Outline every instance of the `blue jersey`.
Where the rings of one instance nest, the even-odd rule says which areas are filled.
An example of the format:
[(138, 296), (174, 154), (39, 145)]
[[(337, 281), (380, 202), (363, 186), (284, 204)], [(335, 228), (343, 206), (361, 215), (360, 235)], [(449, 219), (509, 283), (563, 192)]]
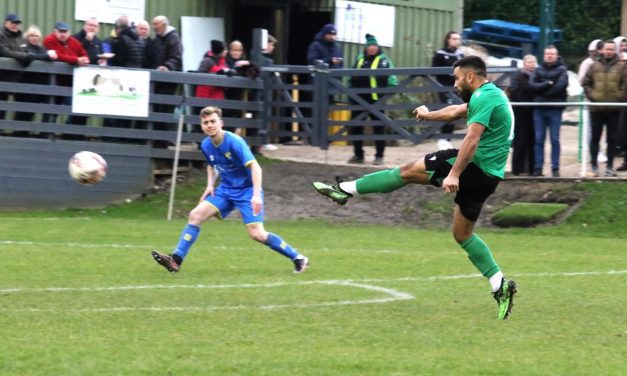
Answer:
[(243, 138), (229, 131), (225, 131), (223, 140), (218, 146), (214, 145), (210, 137), (205, 138), (201, 144), (201, 149), (208, 163), (216, 169), (220, 176), (221, 180), (220, 186), (224, 188), (241, 188), (252, 187), (251, 170), (247, 167), (256, 160)]

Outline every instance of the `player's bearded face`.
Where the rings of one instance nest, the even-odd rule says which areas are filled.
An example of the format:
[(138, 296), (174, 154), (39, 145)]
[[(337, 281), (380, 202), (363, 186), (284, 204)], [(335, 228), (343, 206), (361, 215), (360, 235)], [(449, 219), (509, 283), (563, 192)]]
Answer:
[(455, 84), (454, 86), (457, 91), (459, 96), (465, 103), (469, 102), (473, 92), (468, 82), (469, 79), (471, 79), (470, 75), (466, 72), (462, 71), (458, 66), (454, 71), (455, 80)]

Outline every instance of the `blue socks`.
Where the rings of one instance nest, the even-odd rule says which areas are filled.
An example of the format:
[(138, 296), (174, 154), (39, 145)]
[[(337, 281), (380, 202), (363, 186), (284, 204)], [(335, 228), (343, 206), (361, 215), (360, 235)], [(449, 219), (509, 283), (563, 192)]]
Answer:
[[(184, 260), (187, 254), (199, 235), (200, 227), (191, 224), (187, 224), (180, 236), (179, 242), (172, 256), (179, 265)], [(279, 236), (272, 233), (268, 233), (268, 237), (265, 243), (268, 247), (281, 254), (293, 260), (300, 254)]]
[(187, 224), (183, 230), (180, 236), (179, 242), (173, 254), (173, 256), (178, 263), (180, 264), (186, 256), (190, 248), (196, 240), (200, 231), (200, 227), (191, 224)]
[(265, 243), (266, 245), (275, 251), (293, 260), (300, 254), (295, 250), (288, 244), (279, 236), (272, 233), (268, 233), (268, 237)]

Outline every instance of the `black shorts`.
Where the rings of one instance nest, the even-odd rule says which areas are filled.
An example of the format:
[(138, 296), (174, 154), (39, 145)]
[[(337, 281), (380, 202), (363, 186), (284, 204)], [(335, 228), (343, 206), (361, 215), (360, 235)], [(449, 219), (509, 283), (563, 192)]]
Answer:
[[(462, 214), (469, 220), (475, 222), (478, 218), (484, 202), (495, 190), (501, 179), (488, 175), (475, 164), (470, 162), (460, 176), (459, 183), (459, 190), (456, 194), (454, 201), (460, 208)], [(426, 155), (424, 159), (427, 173), (431, 173), (430, 180), (431, 184), (437, 187), (441, 187), (443, 181), (448, 175), (452, 167), (453, 159), (457, 157), (458, 149), (447, 149), (432, 153)]]

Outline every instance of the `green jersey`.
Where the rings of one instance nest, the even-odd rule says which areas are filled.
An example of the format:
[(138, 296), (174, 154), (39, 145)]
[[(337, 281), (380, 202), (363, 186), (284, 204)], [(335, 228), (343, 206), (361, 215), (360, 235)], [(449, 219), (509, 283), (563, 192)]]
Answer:
[(480, 138), (473, 162), (483, 170), (486, 174), (503, 179), (510, 146), (514, 133), (514, 117), (512, 107), (505, 93), (489, 81), (476, 90), (472, 95), (467, 107), (467, 125), (478, 123), (486, 127)]

